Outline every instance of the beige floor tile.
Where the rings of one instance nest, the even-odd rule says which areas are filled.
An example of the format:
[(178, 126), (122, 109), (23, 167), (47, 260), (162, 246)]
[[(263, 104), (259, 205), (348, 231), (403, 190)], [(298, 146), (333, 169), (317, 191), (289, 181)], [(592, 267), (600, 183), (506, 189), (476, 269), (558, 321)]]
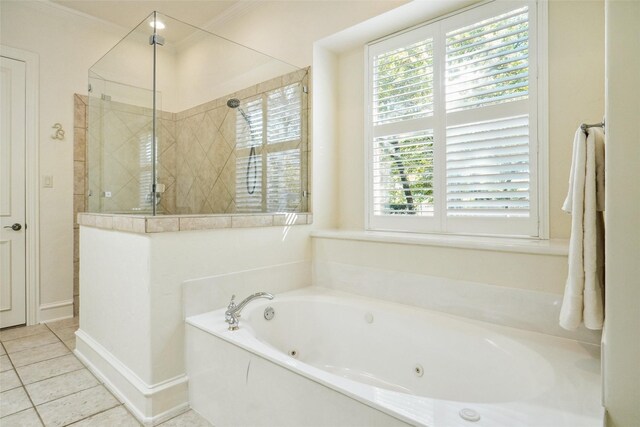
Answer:
[(34, 408), (30, 408), (20, 412), (10, 415), (4, 418), (0, 421), (0, 425), (8, 427), (40, 427), (43, 425)]
[(73, 427), (111, 427), (115, 426), (122, 427), (140, 427), (141, 425), (122, 405), (85, 419), (74, 424)]
[(3, 345), (0, 342), (0, 355), (5, 355), (6, 353), (6, 352)]
[(189, 411), (176, 417), (169, 420), (164, 423), (160, 424), (161, 427), (212, 427), (212, 425), (193, 410), (189, 410)]
[(75, 338), (75, 333), (78, 327), (74, 326), (70, 326), (72, 327), (63, 328), (55, 330), (54, 329), (54, 334), (57, 335), (60, 340), (65, 341)]
[(29, 384), (83, 368), (84, 366), (78, 361), (74, 355), (70, 354), (52, 359), (17, 368), (18, 374), (25, 385)]
[(23, 387), (19, 387), (5, 392), (0, 393), (0, 417), (4, 417), (8, 415), (16, 413), (28, 408), (33, 407)]
[(72, 317), (74, 318), (70, 318), (62, 320), (46, 323), (46, 324), (50, 329), (54, 331), (70, 327), (75, 327), (77, 328), (79, 324), (79, 318), (77, 317)]
[(8, 370), (13, 369), (13, 367), (8, 356), (6, 355), (1, 355), (0, 358), (0, 372), (3, 372)]
[(44, 404), (37, 406), (37, 409), (44, 422), (45, 426), (63, 426), (106, 410), (119, 405), (119, 403), (102, 385), (94, 387)]
[(23, 326), (12, 328), (7, 329), (0, 331), (0, 341), (7, 341), (47, 332), (48, 330), (47, 326), (43, 324), (37, 324), (39, 325), (27, 326)]
[(62, 343), (58, 341), (54, 343), (13, 353), (9, 356), (13, 364), (16, 368), (27, 365), (62, 356), (69, 353), (69, 349)]
[(72, 339), (65, 341), (64, 342), (64, 343), (70, 351), (71, 351), (75, 350), (76, 346), (76, 340), (75, 335)]
[(25, 387), (34, 404), (39, 405), (95, 386), (99, 384), (95, 377), (86, 369), (82, 369), (64, 374), (31, 384), (26, 385)]
[(22, 386), (19, 378), (15, 371), (16, 370), (11, 369), (0, 373), (0, 392), (8, 391), (9, 390)]
[(51, 331), (48, 330), (44, 332), (32, 335), (3, 342), (7, 352), (10, 354), (15, 352), (33, 348), (44, 345), (56, 342), (59, 340)]

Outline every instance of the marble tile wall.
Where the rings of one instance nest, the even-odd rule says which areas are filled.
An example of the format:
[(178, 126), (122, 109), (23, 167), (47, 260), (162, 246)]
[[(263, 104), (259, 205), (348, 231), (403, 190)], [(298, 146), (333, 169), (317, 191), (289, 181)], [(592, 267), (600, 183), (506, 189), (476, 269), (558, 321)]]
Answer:
[(73, 312), (76, 317), (79, 312), (79, 234), (78, 213), (87, 211), (87, 143), (87, 97), (76, 94), (74, 96), (74, 138), (73, 142), (74, 170), (73, 209), (73, 233), (74, 241), (73, 264), (74, 268), (73, 279), (73, 297), (74, 305)]
[(177, 137), (176, 160), (177, 165), (176, 214), (215, 213), (235, 213), (235, 170), (236, 162), (234, 150), (236, 117), (235, 110), (228, 108), (225, 104), (221, 105), (216, 101), (205, 104), (210, 107), (203, 112), (201, 107), (196, 107), (179, 114), (176, 123)]

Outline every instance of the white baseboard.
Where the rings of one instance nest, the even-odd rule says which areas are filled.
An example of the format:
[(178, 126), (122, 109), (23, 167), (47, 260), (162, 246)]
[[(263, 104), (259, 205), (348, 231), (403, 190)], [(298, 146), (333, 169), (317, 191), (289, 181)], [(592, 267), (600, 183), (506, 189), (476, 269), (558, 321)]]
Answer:
[(73, 299), (69, 299), (71, 300), (62, 301), (54, 303), (42, 304), (39, 307), (38, 321), (41, 323), (55, 321), (73, 317)]
[(151, 385), (147, 384), (111, 353), (82, 330), (77, 330), (76, 335), (76, 348), (74, 352), (78, 357), (131, 412), (140, 422), (147, 426), (156, 425), (189, 410), (188, 389), (188, 379), (185, 374)]

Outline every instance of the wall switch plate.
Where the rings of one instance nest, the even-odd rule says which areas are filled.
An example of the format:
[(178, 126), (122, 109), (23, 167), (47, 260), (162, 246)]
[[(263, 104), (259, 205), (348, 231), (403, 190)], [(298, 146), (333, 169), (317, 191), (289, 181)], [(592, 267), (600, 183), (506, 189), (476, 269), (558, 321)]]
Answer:
[(53, 188), (53, 176), (47, 175), (43, 177), (43, 187), (46, 188)]
[(103, 194), (104, 197), (106, 198), (110, 198), (112, 197), (112, 193), (109, 191), (105, 191)]

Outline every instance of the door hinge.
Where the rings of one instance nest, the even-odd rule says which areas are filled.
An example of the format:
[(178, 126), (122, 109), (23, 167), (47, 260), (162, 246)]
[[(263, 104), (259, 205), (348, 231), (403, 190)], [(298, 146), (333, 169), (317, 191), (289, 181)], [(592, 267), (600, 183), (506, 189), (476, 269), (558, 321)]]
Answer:
[(163, 37), (158, 34), (154, 34), (149, 37), (149, 44), (152, 45), (156, 45), (163, 46), (165, 41), (164, 37)]

